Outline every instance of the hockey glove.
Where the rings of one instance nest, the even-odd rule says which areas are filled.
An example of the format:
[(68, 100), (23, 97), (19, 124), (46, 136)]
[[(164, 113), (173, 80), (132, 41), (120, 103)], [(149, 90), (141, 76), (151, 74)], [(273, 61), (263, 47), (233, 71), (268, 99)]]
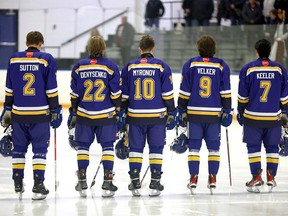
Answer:
[(51, 123), (50, 123), (52, 128), (54, 128), (54, 129), (59, 127), (61, 125), (63, 117), (62, 119), (62, 108), (61, 104), (58, 108), (54, 109), (53, 109), (49, 112), (51, 112)]
[(282, 115), (281, 122), (282, 120), (282, 125), (284, 128), (288, 128), (288, 110), (284, 110), (282, 111)]
[(237, 115), (237, 120), (240, 126), (243, 126), (243, 115), (239, 113)]
[(7, 106), (4, 106), (4, 110), (3, 110), (0, 118), (1, 122), (1, 126), (5, 127), (6, 129), (11, 123), (11, 112), (12, 108)]
[(168, 115), (166, 124), (166, 128), (167, 130), (171, 130), (175, 128), (174, 127), (178, 124), (179, 119), (178, 115), (179, 116), (178, 110), (177, 108), (172, 112), (168, 112)]
[(185, 110), (178, 108), (179, 114), (179, 125), (182, 127), (187, 127), (187, 112), (186, 108)]
[(70, 129), (75, 128), (76, 122), (76, 112), (74, 112), (72, 107), (70, 107), (69, 110), (69, 115), (67, 123), (68, 128)]
[(117, 121), (117, 125), (118, 131), (122, 131), (125, 127), (125, 126), (126, 110), (124, 109), (119, 109), (121, 110), (117, 112), (116, 115)]
[(227, 127), (231, 125), (233, 118), (233, 111), (234, 109), (232, 108), (230, 109), (222, 109), (221, 120), (221, 125), (225, 127)]

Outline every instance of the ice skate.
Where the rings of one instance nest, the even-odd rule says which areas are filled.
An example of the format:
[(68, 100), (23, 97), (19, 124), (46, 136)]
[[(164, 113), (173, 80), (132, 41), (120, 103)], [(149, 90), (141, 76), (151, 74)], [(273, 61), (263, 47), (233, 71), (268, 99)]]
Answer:
[(213, 195), (214, 193), (214, 191), (216, 187), (216, 175), (212, 174), (209, 174), (208, 178), (208, 182), (207, 186), (209, 190), (210, 188), (210, 194)]
[(130, 174), (131, 183), (129, 184), (128, 188), (132, 193), (132, 195), (137, 197), (141, 196), (140, 191), (141, 185), (139, 177), (139, 171), (135, 169), (132, 171), (127, 172)]
[(190, 189), (191, 194), (193, 195), (195, 194), (195, 190), (197, 186), (198, 179), (198, 175), (191, 175), (189, 183), (187, 184), (187, 188)]
[(149, 187), (151, 189), (149, 195), (150, 196), (158, 196), (162, 193), (161, 192), (164, 188), (164, 187), (160, 182), (162, 172), (160, 172), (154, 169), (153, 171), (152, 169), (151, 180)]
[(24, 191), (23, 179), (19, 176), (19, 173), (14, 173), (13, 177), (14, 181), (14, 187), (15, 191), (17, 194), (19, 198), (19, 200), (22, 200), (22, 195)]
[(76, 172), (78, 177), (78, 182), (76, 186), (75, 185), (75, 190), (78, 191), (81, 197), (86, 198), (87, 196), (87, 188), (88, 188), (86, 180), (86, 170), (84, 169), (80, 169), (80, 170)]
[(115, 192), (116, 191), (118, 190), (117, 185), (116, 187), (113, 183), (113, 174), (111, 170), (104, 170), (104, 180), (102, 186), (103, 191), (102, 193), (102, 197), (110, 197), (114, 196)]
[(247, 190), (248, 192), (255, 193), (260, 193), (260, 188), (264, 183), (261, 177), (262, 171), (262, 169), (260, 169), (257, 174), (253, 175), (252, 179), (250, 181), (246, 182)]
[(276, 182), (274, 178), (274, 175), (272, 173), (274, 172), (271, 170), (267, 170), (267, 184), (269, 192), (272, 192), (273, 188), (277, 186)]
[(49, 190), (47, 189), (46, 188), (43, 182), (43, 180), (40, 180), (38, 175), (36, 174), (34, 177), (34, 185), (32, 190), (33, 194), (32, 200), (42, 200), (46, 198), (47, 194), (49, 194)]

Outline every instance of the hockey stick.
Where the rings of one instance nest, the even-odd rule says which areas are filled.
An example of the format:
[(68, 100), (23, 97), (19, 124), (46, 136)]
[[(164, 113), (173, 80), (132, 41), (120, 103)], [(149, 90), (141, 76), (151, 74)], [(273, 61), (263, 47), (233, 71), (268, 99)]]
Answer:
[(91, 183), (90, 188), (91, 189), (95, 184), (95, 180), (100, 168), (100, 167), (102, 163), (102, 159), (99, 164), (96, 172)]
[(144, 174), (140, 183), (141, 186), (142, 184), (142, 183), (150, 167), (150, 165), (149, 165), (146, 170)]
[(232, 186), (232, 181), (231, 172), (231, 168), (230, 155), (229, 144), (228, 133), (228, 129), (226, 126), (226, 136), (227, 148), (228, 162), (229, 169), (229, 173), (230, 187)]
[(56, 137), (57, 139), (56, 134), (56, 128), (54, 128), (54, 162), (55, 178), (55, 193), (57, 190), (58, 185), (57, 178), (57, 148)]

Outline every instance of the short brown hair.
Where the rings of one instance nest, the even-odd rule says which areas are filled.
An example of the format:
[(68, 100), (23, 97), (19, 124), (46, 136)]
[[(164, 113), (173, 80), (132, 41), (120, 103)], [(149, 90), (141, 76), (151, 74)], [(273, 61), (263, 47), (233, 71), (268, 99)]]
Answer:
[(216, 49), (216, 44), (214, 40), (211, 36), (205, 35), (203, 36), (201, 36), (197, 42), (197, 45), (198, 51), (201, 57), (213, 57), (215, 55)]
[(139, 48), (144, 52), (149, 52), (154, 48), (155, 44), (154, 39), (149, 35), (146, 35), (142, 36), (142, 37), (139, 43)]
[(104, 40), (101, 36), (92, 36), (89, 41), (88, 44), (88, 50), (91, 57), (102, 57), (103, 55), (103, 53), (106, 48), (106, 44)]
[(42, 34), (38, 31), (32, 31), (28, 33), (26, 37), (26, 43), (29, 45), (38, 45), (40, 43), (44, 43), (44, 38)]

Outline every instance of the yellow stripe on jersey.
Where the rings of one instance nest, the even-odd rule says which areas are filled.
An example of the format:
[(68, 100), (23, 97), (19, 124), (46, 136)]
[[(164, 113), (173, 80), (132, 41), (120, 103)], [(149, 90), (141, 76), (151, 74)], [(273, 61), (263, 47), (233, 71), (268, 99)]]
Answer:
[(25, 57), (21, 58), (11, 58), (10, 61), (11, 65), (13, 63), (38, 63), (44, 64), (45, 68), (46, 67), (48, 66), (48, 62), (46, 60), (38, 58), (30, 58)]
[(160, 117), (164, 115), (164, 116), (167, 115), (167, 112), (161, 113), (150, 113), (152, 114), (148, 113), (150, 114), (146, 113), (140, 113), (142, 114), (137, 113), (134, 113), (128, 112), (127, 115), (131, 117), (145, 117), (143, 118), (150, 117)]
[(188, 156), (188, 161), (200, 161), (200, 156)]
[(261, 157), (252, 157), (254, 158), (249, 158), (249, 163), (252, 163), (261, 162)]
[(179, 93), (179, 98), (186, 99), (184, 100), (189, 100), (190, 98), (190, 97)]
[(116, 99), (120, 97), (121, 95), (122, 94), (119, 94), (115, 95), (110, 95), (111, 100), (112, 99)]
[(77, 160), (89, 160), (89, 155), (86, 155), (81, 154), (77, 155)]
[(288, 103), (288, 100), (284, 100), (286, 101), (281, 101), (281, 105), (282, 104), (284, 105)]
[(277, 158), (271, 158), (267, 157), (266, 160), (267, 163), (274, 163), (278, 164), (279, 159)]
[(140, 158), (130, 158), (129, 156), (129, 162), (132, 163), (142, 163), (142, 160), (144, 159)]
[(276, 66), (258, 66), (256, 67), (252, 67), (248, 69), (246, 75), (248, 76), (250, 73), (262, 71), (266, 72), (264, 71), (275, 72), (280, 72), (278, 73), (282, 74), (282, 71), (280, 67)]
[(162, 164), (162, 159), (149, 159), (150, 164)]
[(278, 120), (278, 116), (256, 116), (250, 115), (246, 113), (244, 113), (243, 116), (247, 118), (255, 120), (270, 121), (274, 121)]
[(159, 69), (162, 73), (164, 70), (165, 69), (161, 66), (163, 65), (157, 64), (141, 63), (140, 63), (138, 64), (132, 64), (128, 67), (128, 71), (135, 68), (154, 68)]
[(206, 66), (219, 68), (221, 71), (223, 68), (223, 67), (220, 63), (206, 62), (191, 62), (190, 67), (199, 66)]
[[(106, 118), (111, 117), (111, 112), (103, 114), (96, 115), (92, 115), (86, 114), (77, 110), (77, 115), (91, 119), (95, 119)], [(113, 117), (116, 113), (114, 110), (112, 113)]]
[(206, 111), (197, 111), (187, 110), (187, 113), (193, 115), (205, 115), (218, 116), (219, 114), (219, 112), (214, 112), (210, 111), (212, 112)]
[(48, 99), (49, 98), (50, 98), (58, 96), (58, 92), (54, 92), (56, 93), (53, 93), (49, 94), (51, 93), (47, 94)]
[(169, 100), (174, 98), (174, 95), (173, 94), (169, 96), (162, 96), (162, 99), (165, 100)]
[(45, 113), (45, 116), (48, 112), (48, 110), (34, 111), (21, 111), (13, 109), (12, 108), (12, 113), (19, 115), (44, 115)]
[(248, 103), (249, 102), (249, 98), (245, 99), (242, 99), (238, 98), (238, 102), (243, 103)]
[(91, 65), (81, 65), (78, 69), (78, 71), (90, 69), (88, 70), (99, 69), (100, 69), (104, 70), (110, 74), (111, 75), (113, 75), (114, 71), (109, 68), (105, 65), (95, 64)]
[(102, 161), (106, 160), (107, 161), (114, 161), (114, 156), (108, 155), (103, 155), (102, 157)]
[(221, 96), (220, 94), (221, 98), (231, 98), (231, 94), (221, 94)]
[(13, 93), (5, 92), (6, 97), (7, 96), (11, 96), (9, 97), (13, 96)]
[(33, 170), (45, 170), (46, 166), (46, 165), (35, 164), (34, 166), (33, 164)]
[(208, 156), (208, 161), (220, 161), (220, 156)]
[(15, 169), (24, 169), (25, 167), (25, 163), (23, 164), (12, 164), (12, 168)]

